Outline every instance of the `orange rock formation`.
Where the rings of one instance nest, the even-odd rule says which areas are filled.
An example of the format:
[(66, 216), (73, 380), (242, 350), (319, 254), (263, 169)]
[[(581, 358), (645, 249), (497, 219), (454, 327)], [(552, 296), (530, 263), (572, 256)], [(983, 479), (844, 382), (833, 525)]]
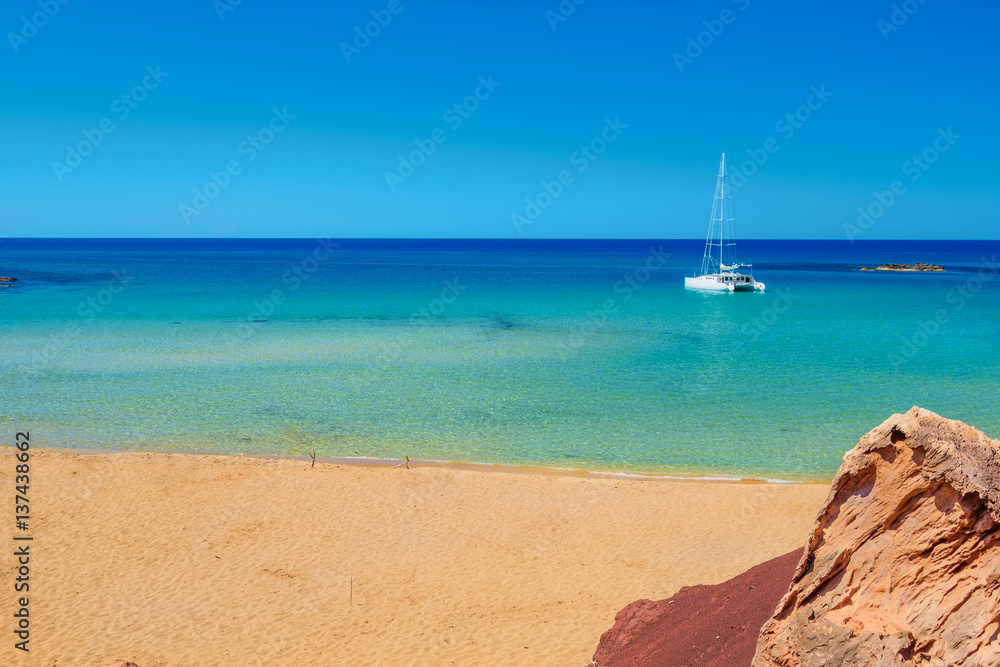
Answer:
[(862, 438), (858, 445), (846, 454), (796, 572), (790, 589), (760, 633), (753, 665), (757, 667), (789, 667), (914, 665), (966, 667), (1000, 665), (1000, 529), (1000, 443), (970, 426), (915, 407), (904, 415), (894, 415)]

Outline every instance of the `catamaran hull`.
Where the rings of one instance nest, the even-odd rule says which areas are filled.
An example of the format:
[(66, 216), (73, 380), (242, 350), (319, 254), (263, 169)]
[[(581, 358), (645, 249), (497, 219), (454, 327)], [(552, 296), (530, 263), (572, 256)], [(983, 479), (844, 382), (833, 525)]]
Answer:
[(689, 289), (693, 289), (709, 291), (735, 291), (728, 285), (718, 282), (714, 278), (698, 277), (685, 277), (685, 287)]
[(693, 289), (709, 291), (730, 292), (743, 292), (764, 291), (764, 284), (751, 280), (748, 282), (731, 282), (713, 275), (707, 276), (685, 277), (685, 287), (689, 289)]

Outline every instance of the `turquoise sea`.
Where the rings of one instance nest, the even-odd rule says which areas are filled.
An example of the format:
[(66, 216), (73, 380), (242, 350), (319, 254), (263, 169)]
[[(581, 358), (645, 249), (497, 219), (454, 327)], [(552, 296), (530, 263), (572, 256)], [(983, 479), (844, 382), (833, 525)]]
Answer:
[[(767, 293), (711, 294), (684, 291), (682, 278), (700, 266), (703, 241), (215, 240), (1, 240), (0, 273), (21, 279), (0, 292), (0, 433), (30, 430), (39, 447), (303, 455), (314, 445), (318, 455), (495, 463), (609, 471), (741, 475), (793, 480), (828, 479), (860, 436), (892, 414), (918, 405), (1000, 436), (1000, 265), (1000, 242), (748, 241), (743, 244)], [(885, 262), (932, 262), (946, 266), (944, 274), (902, 274), (858, 271)]]

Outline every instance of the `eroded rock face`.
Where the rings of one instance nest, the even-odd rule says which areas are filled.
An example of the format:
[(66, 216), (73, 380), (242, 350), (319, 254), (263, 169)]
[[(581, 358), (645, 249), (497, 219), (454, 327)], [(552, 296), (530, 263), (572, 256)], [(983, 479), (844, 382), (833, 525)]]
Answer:
[(791, 588), (761, 632), (753, 665), (757, 667), (885, 666), (904, 665), (973, 667), (1000, 665), (1000, 529), (1000, 443), (972, 427), (915, 407), (904, 415), (894, 415), (868, 434), (845, 456), (794, 577)]

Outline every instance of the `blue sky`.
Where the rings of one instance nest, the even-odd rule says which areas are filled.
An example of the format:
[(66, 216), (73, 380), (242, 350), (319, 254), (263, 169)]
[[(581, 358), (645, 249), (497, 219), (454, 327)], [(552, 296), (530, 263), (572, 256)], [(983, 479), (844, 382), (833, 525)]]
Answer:
[[(746, 176), (735, 197), (740, 236), (760, 238), (846, 238), (862, 207), (874, 214), (860, 238), (998, 238), (997, 116), (1000, 54), (994, 41), (998, 8), (965, 0), (892, 2), (719, 0), (681, 3), (619, 2), (384, 0), (338, 2), (199, 0), (145, 3), (11, 0), (0, 10), (3, 150), (0, 168), (3, 197), (0, 232), (9, 236), (289, 237), (683, 238), (704, 236), (721, 152)], [(926, 151), (933, 164), (911, 162)]]

